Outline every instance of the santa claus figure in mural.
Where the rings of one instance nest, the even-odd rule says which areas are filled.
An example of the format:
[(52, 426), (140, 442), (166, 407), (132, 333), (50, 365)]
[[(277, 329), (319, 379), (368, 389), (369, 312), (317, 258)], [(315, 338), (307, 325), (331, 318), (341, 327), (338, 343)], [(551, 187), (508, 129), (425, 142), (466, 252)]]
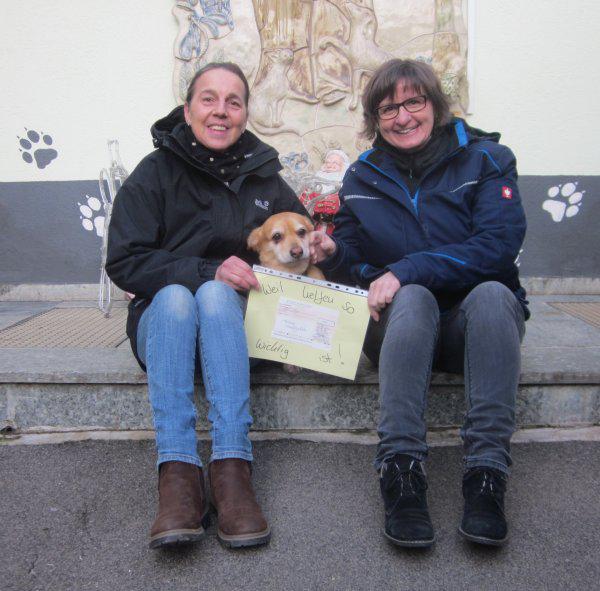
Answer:
[(315, 221), (316, 229), (325, 231), (331, 235), (334, 229), (333, 218), (340, 204), (338, 192), (341, 186), (343, 177), (350, 164), (350, 159), (344, 151), (337, 149), (332, 149), (326, 153), (321, 167), (304, 187), (300, 195), (301, 201)]

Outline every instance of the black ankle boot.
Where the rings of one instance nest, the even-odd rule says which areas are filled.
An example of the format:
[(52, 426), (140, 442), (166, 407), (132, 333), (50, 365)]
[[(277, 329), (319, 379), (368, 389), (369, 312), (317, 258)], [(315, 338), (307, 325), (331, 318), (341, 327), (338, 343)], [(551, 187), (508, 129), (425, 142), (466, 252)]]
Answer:
[(470, 541), (481, 544), (498, 546), (503, 544), (507, 539), (507, 525), (504, 513), (504, 497), (507, 479), (504, 473), (496, 469), (485, 467), (476, 467), (466, 472), (463, 478), (463, 496), (465, 500), (463, 517), (459, 530), (460, 534)]
[(426, 496), (427, 485), (426, 478), (420, 462), (408, 455), (397, 454), (383, 464), (380, 474), (380, 487), (385, 509), (385, 525), (384, 534), (394, 544), (405, 547), (430, 547), (434, 541), (434, 533), (428, 510)]

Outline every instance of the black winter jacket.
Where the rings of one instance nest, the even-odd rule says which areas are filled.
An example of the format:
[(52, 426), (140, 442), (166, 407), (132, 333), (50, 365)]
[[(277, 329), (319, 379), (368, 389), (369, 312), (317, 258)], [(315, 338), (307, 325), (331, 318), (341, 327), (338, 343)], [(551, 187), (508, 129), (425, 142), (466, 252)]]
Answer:
[[(257, 262), (257, 257), (245, 247), (249, 233), (264, 222), (269, 216), (282, 211), (293, 211), (307, 216), (306, 211), (292, 190), (277, 173), (281, 168), (277, 152), (246, 130), (232, 151), (240, 144), (246, 149), (239, 156), (239, 168), (233, 167), (237, 174), (228, 170), (228, 182), (218, 177), (222, 169), (209, 165), (207, 158), (200, 159), (193, 143), (194, 139), (183, 120), (183, 107), (178, 107), (152, 127), (153, 144), (158, 148), (142, 160), (127, 179), (115, 199), (109, 231), (106, 271), (116, 286), (136, 296), (129, 306), (127, 329), (133, 351), (137, 358), (136, 336), (139, 319), (155, 294), (169, 284), (182, 284), (193, 293), (205, 282), (214, 278), (218, 266), (231, 255), (238, 256), (250, 264)], [(220, 155), (214, 154), (217, 163)]]

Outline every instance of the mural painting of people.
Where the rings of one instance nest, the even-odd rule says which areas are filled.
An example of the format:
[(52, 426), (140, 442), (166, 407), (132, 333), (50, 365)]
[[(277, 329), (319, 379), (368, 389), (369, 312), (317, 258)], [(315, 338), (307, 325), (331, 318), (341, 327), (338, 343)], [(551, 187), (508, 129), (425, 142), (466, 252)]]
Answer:
[[(268, 136), (280, 153), (308, 153), (311, 170), (318, 170), (322, 162), (321, 145), (334, 141), (352, 159), (365, 147), (358, 137), (361, 113), (357, 106), (362, 90), (376, 68), (391, 57), (412, 58), (431, 63), (444, 84), (455, 110), (463, 115), (468, 105), (467, 60), (467, 31), (462, 0), (393, 1), (353, 0), (254, 0), (250, 3), (239, 2), (199, 3), (178, 0), (174, 9), (180, 28), (175, 44), (174, 90), (177, 97), (199, 64), (222, 59), (238, 59), (251, 79), (251, 103), (249, 107), (249, 124), (259, 135)], [(245, 63), (234, 54), (239, 43), (245, 46)], [(387, 19), (388, 9), (393, 13), (410, 15), (410, 19)], [(242, 20), (246, 26), (232, 26)]]

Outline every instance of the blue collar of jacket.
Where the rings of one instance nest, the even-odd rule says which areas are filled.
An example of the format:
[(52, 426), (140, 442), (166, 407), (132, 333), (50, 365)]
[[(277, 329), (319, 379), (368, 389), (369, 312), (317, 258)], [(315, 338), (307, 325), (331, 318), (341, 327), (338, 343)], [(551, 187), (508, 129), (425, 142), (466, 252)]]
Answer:
[[(393, 158), (385, 152), (375, 148), (366, 151), (359, 156), (358, 160), (367, 164), (384, 175), (389, 177), (395, 182), (401, 181), (401, 177), (396, 166)], [(461, 119), (456, 118), (448, 125), (453, 127), (455, 142), (451, 149), (447, 153), (440, 156), (433, 168), (450, 158), (456, 153), (466, 147), (476, 136), (469, 137), (467, 131), (465, 122)]]
[[(420, 186), (412, 196), (402, 177), (391, 155), (372, 147), (358, 157), (357, 165), (363, 164), (367, 166), (367, 170), (361, 175), (366, 182), (376, 185), (391, 198), (396, 200), (405, 207), (418, 219), (418, 206)], [(465, 149), (470, 143), (483, 140), (499, 141), (500, 133), (488, 133), (468, 126), (463, 119), (455, 118), (447, 125), (452, 126), (456, 140), (453, 147), (445, 154), (441, 154), (439, 160), (431, 167), (422, 174), (421, 182), (432, 171)], [(386, 180), (403, 190), (399, 191), (390, 188), (386, 189)], [(368, 175), (368, 170), (376, 172), (377, 176)]]
[[(382, 190), (409, 208), (412, 214), (417, 216), (417, 207), (420, 188), (418, 188), (412, 196), (398, 169), (392, 156), (375, 148), (363, 152), (359, 157), (357, 163), (363, 163), (403, 190), (401, 194), (396, 191), (386, 191), (382, 186)], [(445, 154), (429, 169), (423, 175), (422, 180), (433, 170), (465, 149), (470, 143), (485, 140), (498, 141), (500, 135), (494, 132), (488, 133), (468, 126), (463, 119), (454, 118), (448, 125), (453, 127), (456, 140), (453, 147)], [(371, 181), (375, 184), (379, 182), (376, 178)]]

